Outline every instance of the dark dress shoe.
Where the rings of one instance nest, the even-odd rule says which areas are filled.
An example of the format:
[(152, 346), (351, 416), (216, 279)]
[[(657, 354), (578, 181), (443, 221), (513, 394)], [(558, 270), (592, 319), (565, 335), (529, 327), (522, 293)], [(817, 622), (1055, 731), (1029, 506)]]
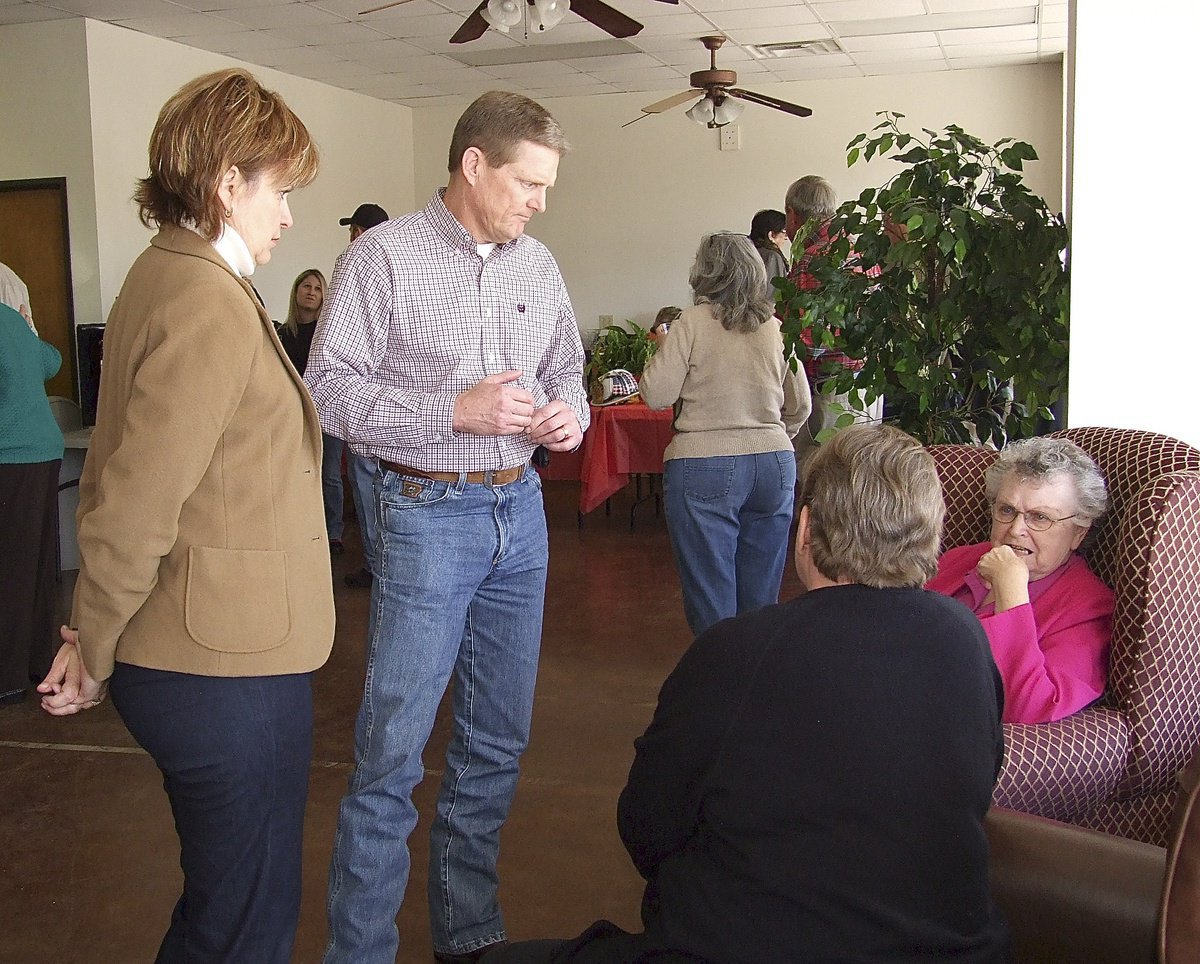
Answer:
[(342, 555), (344, 552), (344, 545), (341, 539), (330, 539), (329, 546), (331, 555), (338, 556)]
[(438, 952), (434, 952), (434, 959), (437, 964), (474, 964), (484, 959), (485, 955), (506, 945), (506, 940), (492, 943), (473, 951), (458, 954)]

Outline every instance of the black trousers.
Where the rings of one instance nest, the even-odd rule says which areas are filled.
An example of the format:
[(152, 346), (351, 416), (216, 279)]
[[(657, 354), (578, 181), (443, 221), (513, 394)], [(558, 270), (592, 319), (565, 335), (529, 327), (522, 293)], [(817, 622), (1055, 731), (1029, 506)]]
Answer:
[(156, 960), (163, 964), (289, 964), (300, 907), (303, 825), (312, 747), (311, 674), (229, 678), (207, 677), (150, 669), (118, 662), (109, 685), (115, 707), (133, 736), (160, 767), (179, 837), (184, 886)]
[(59, 639), (54, 626), (57, 567), (57, 530), (58, 482), (61, 460), (36, 463), (0, 464), (0, 696), (23, 691), (31, 681), (40, 682), (48, 670)]

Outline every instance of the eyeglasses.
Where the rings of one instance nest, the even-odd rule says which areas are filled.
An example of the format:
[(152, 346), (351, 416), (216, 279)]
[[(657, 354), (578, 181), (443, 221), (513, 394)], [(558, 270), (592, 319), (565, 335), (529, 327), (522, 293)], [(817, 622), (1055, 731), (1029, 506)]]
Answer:
[(1040, 532), (1048, 530), (1057, 523), (1077, 517), (1078, 513), (1059, 518), (1055, 518), (1038, 511), (1020, 511), (1007, 504), (995, 504), (992, 508), (992, 516), (995, 521), (1004, 524), (1009, 524), (1015, 521), (1018, 516), (1023, 516), (1027, 527), (1031, 530)]

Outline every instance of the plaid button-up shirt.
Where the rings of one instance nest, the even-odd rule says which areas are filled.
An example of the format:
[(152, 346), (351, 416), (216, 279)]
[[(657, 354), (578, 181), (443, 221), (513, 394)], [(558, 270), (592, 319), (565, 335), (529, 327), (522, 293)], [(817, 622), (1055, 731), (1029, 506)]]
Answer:
[(525, 373), (515, 384), (531, 392), (538, 408), (557, 398), (569, 404), (585, 429), (591, 413), (582, 381), (583, 350), (575, 318), (558, 266), (544, 245), (527, 235), (497, 246), (483, 258), (477, 243), (444, 205), (441, 190), (421, 211), (384, 223), (363, 234), (338, 258), (312, 345), (305, 375), (326, 432), (346, 440), (354, 451), (428, 471), (466, 472), (510, 467), (528, 461), (535, 447), (526, 435), (484, 436), (453, 432), (454, 399), (486, 376), (514, 369)]
[[(803, 362), (810, 385), (817, 385), (829, 377), (823, 370), (825, 362), (832, 361), (845, 368), (857, 371), (863, 367), (863, 361), (852, 358), (840, 351), (822, 348), (813, 350), (812, 328), (806, 327), (801, 330), (801, 339), (809, 350)], [(829, 227), (828, 222), (819, 227), (810, 238), (802, 256), (798, 258), (787, 275), (801, 290), (817, 290), (821, 284), (808, 270), (813, 257), (823, 253), (830, 243)], [(867, 271), (868, 276), (878, 276), (879, 268), (873, 267)]]

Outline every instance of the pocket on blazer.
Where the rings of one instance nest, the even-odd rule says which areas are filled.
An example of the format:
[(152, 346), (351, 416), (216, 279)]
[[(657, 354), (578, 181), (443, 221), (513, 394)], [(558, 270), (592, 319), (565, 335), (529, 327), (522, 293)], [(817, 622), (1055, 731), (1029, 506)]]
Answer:
[(291, 632), (286, 553), (281, 551), (237, 549), (194, 546), (189, 549), (188, 572), (185, 599), (185, 624), (190, 636), (205, 648), (227, 653), (256, 653), (276, 648), (287, 639)]

